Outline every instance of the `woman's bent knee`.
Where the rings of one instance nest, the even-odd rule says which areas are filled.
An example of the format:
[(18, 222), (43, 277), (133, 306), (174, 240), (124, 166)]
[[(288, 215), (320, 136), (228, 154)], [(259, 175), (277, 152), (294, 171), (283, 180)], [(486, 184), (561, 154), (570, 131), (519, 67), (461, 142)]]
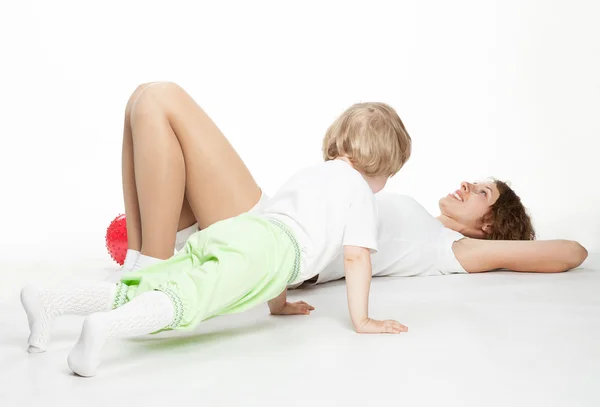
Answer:
[(125, 109), (125, 113), (128, 118), (130, 114), (134, 104), (137, 100), (142, 92), (149, 86), (154, 83), (152, 82), (147, 82), (149, 83), (144, 83), (137, 86), (136, 88), (131, 94), (127, 102)]
[(162, 110), (166, 112), (167, 107), (172, 106), (172, 102), (186, 93), (179, 85), (172, 82), (153, 82), (141, 90), (136, 99), (132, 104), (130, 111), (131, 118), (136, 115), (146, 115), (150, 109), (155, 113), (159, 110)]
[[(139, 84), (129, 98), (126, 107), (126, 114), (130, 115), (133, 108), (140, 100), (145, 95), (155, 98), (159, 94), (172, 89), (181, 89), (179, 86), (172, 82), (167, 82), (156, 81)], [(152, 87), (154, 92), (149, 93), (145, 91)]]

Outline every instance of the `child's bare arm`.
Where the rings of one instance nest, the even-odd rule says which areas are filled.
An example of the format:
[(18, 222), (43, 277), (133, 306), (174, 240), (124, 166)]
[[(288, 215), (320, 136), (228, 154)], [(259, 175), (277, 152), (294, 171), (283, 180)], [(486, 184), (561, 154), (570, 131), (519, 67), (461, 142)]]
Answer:
[(348, 304), (350, 316), (356, 332), (361, 333), (398, 333), (407, 331), (407, 327), (393, 320), (378, 321), (369, 318), (368, 313), (368, 303), (371, 278), (372, 278), (371, 259), (369, 249), (361, 247), (351, 246), (344, 246), (344, 264), (346, 283)]
[(314, 310), (314, 307), (302, 301), (291, 303), (287, 302), (287, 288), (280, 295), (273, 299), (268, 302), (269, 309), (271, 314), (276, 315), (303, 315), (310, 314), (310, 311)]

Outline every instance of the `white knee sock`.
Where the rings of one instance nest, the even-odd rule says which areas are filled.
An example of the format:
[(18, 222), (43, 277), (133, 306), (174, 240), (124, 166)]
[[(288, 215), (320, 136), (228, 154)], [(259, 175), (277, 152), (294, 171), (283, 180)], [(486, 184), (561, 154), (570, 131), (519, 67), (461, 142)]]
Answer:
[(159, 291), (150, 291), (143, 294), (122, 306), (109, 312), (96, 313), (86, 318), (79, 340), (68, 357), (68, 364), (72, 371), (78, 375), (87, 377), (95, 375), (100, 361), (101, 351), (108, 338), (136, 336), (152, 333), (164, 328), (173, 322), (175, 315), (175, 309), (171, 300), (167, 295)]
[(116, 284), (102, 282), (100, 283), (88, 283), (56, 288), (45, 288), (29, 285), (23, 288), (21, 292), (21, 302), (27, 315), (30, 331), (28, 352), (33, 353), (45, 352), (50, 336), (50, 332), (54, 319), (58, 316), (67, 314), (76, 315), (87, 315), (102, 311), (109, 311), (112, 307), (116, 292)]

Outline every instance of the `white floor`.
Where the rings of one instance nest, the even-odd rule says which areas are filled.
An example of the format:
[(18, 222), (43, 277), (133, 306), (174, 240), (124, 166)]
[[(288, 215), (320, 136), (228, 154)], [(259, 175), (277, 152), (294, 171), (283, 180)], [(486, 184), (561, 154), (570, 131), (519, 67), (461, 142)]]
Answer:
[(108, 343), (99, 376), (86, 379), (73, 376), (66, 365), (67, 354), (76, 340), (82, 319), (78, 317), (65, 317), (57, 323), (49, 352), (35, 356), (26, 353), (27, 323), (18, 299), (19, 288), (28, 280), (49, 281), (66, 278), (100, 279), (108, 261), (3, 264), (0, 292), (0, 406), (222, 406), (379, 406), (386, 405), (427, 406), (600, 406), (600, 255), (592, 255), (581, 269), (553, 275), (511, 273), (415, 278), (380, 278), (373, 281), (370, 307), (373, 318), (394, 318), (409, 326), (409, 333), (394, 336), (354, 334), (349, 324), (343, 281), (291, 293), (293, 299), (303, 299), (317, 307), (313, 315), (296, 317), (271, 317), (263, 306), (243, 314), (214, 319), (201, 326), (194, 335), (166, 334)]

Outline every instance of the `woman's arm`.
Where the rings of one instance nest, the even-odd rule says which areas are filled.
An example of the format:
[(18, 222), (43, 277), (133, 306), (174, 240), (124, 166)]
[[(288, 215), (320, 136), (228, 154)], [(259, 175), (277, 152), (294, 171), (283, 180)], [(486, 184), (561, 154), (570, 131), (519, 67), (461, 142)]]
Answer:
[(501, 269), (523, 272), (536, 272), (549, 273), (566, 271), (580, 266), (589, 254), (584, 247), (575, 241), (561, 240), (515, 241), (484, 240), (465, 238), (454, 243), (452, 248), (457, 259), (468, 273), (484, 272)]

